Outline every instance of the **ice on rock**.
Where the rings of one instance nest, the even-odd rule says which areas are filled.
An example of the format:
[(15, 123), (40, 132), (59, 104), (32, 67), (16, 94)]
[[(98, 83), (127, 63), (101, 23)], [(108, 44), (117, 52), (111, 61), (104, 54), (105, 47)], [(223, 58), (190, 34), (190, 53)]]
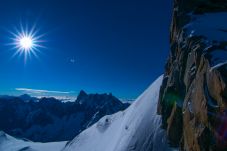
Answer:
[(185, 25), (184, 30), (185, 28), (187, 32), (189, 36), (189, 37), (196, 36), (203, 36), (207, 39), (211, 41), (226, 41), (227, 39), (227, 21), (226, 23), (227, 18), (227, 14), (226, 12), (223, 12), (219, 13), (208, 13), (200, 15), (196, 15), (188, 14), (194, 19), (189, 24)]

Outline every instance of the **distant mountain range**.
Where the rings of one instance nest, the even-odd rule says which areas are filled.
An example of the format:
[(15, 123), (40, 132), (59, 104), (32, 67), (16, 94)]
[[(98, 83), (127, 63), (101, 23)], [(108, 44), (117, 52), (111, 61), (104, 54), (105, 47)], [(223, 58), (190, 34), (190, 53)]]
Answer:
[(20, 99), (25, 102), (30, 101), (37, 101), (40, 99), (36, 97), (31, 97), (31, 96), (27, 94), (22, 94), (24, 95), (16, 96), (4, 95), (0, 95), (0, 99), (10, 100), (15, 99)]
[(106, 115), (112, 114), (125, 109), (129, 106), (129, 103), (123, 103), (118, 99), (111, 94), (88, 94), (82, 90), (74, 102), (63, 102), (55, 98), (45, 98), (47, 97), (40, 98), (32, 97), (26, 94), (17, 97), (4, 95), (5, 96), (0, 96), (0, 130), (1, 130), (15, 137), (24, 138), (34, 141), (43, 142), (64, 141), (73, 139), (76, 135), (96, 122), (102, 117)]

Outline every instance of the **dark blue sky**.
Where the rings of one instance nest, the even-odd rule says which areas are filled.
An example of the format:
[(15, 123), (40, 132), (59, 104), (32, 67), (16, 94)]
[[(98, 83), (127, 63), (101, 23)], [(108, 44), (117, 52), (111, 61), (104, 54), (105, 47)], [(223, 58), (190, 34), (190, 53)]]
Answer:
[[(30, 0), (12, 1), (8, 0), (0, 3), (0, 94), (19, 94), (25, 92), (16, 90), (16, 88), (24, 88), (44, 90), (70, 92), (69, 94), (61, 93), (61, 95), (75, 95), (82, 89), (91, 93), (96, 93), (111, 92), (118, 97), (123, 98), (135, 98), (154, 80), (164, 71), (164, 66), (169, 50), (169, 29), (171, 18), (172, 0), (70, 0), (56, 0), (52, 1), (44, 0), (34, 1)], [(46, 33), (41, 39), (46, 41), (41, 44), (47, 48), (40, 48), (40, 53), (37, 53), (39, 59), (33, 56), (28, 59), (25, 64), (22, 56), (11, 57), (16, 50), (12, 50), (10, 46), (6, 45), (11, 39), (10, 35), (8, 31), (13, 31), (20, 25), (20, 21), (23, 25), (27, 23), (30, 26), (36, 23), (39, 34)], [(74, 64), (72, 60), (75, 60)]]

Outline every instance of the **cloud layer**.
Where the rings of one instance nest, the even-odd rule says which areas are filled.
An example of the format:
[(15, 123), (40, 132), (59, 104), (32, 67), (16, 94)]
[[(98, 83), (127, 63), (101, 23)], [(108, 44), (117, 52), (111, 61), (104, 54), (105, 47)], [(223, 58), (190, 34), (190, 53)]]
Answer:
[(53, 94), (70, 94), (75, 92), (69, 91), (59, 91), (45, 90), (36, 89), (24, 88), (14, 88), (18, 91), (22, 91), (28, 93), (43, 94), (49, 93), (50, 95), (50, 93)]

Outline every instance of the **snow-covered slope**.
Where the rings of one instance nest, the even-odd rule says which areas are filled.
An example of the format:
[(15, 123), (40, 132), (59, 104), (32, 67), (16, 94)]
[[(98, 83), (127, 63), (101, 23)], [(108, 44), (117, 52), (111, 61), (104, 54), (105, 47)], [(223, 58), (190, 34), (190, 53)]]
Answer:
[(44, 143), (36, 143), (24, 140), (13, 138), (15, 137), (10, 136), (5, 133), (1, 131), (0, 132), (0, 151), (59, 151), (65, 146), (67, 142), (66, 141), (62, 142), (58, 142)]
[(163, 77), (161, 76), (125, 111), (119, 112), (115, 114), (106, 116), (101, 119), (95, 124), (91, 127), (84, 131), (71, 141), (62, 151), (162, 151), (169, 150), (166, 140), (165, 133), (160, 127), (161, 123), (161, 117), (156, 114), (157, 104), (159, 93), (160, 86), (162, 82)]

